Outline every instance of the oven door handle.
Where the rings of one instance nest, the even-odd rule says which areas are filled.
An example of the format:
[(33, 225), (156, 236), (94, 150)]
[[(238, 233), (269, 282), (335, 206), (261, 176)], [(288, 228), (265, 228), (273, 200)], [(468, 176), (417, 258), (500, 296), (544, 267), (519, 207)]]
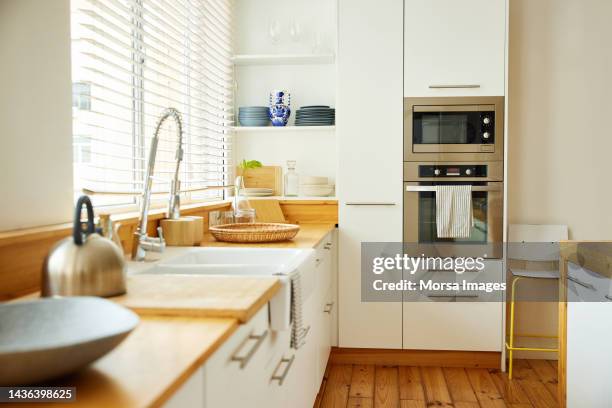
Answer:
[(428, 86), (431, 89), (466, 89), (475, 88), (479, 88), (482, 86), (479, 84), (432, 84)]
[[(435, 186), (406, 186), (406, 192), (435, 192), (436, 190)], [(472, 191), (479, 192), (483, 191), (486, 192), (493, 192), (502, 190), (502, 186), (472, 186)]]

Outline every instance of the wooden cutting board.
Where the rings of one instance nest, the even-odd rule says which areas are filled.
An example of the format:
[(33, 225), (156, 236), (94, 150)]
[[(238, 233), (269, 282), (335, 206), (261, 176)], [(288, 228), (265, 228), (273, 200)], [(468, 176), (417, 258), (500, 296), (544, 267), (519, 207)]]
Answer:
[(278, 200), (272, 199), (260, 199), (250, 198), (249, 203), (254, 210), (255, 208), (256, 222), (277, 223), (285, 223), (286, 221)]
[(276, 277), (221, 276), (193, 275), (153, 275), (140, 274), (128, 276), (127, 281), (127, 294), (110, 299), (131, 309), (140, 315), (156, 315), (202, 317), (229, 317), (238, 319), (242, 323), (247, 322), (257, 311), (271, 299), (281, 286), (280, 282)]
[(247, 169), (244, 173), (238, 166), (235, 173), (239, 176), (243, 176), (246, 189), (247, 188), (269, 188), (273, 190), (273, 196), (282, 196), (282, 168), (279, 166), (261, 166), (263, 167), (252, 169)]

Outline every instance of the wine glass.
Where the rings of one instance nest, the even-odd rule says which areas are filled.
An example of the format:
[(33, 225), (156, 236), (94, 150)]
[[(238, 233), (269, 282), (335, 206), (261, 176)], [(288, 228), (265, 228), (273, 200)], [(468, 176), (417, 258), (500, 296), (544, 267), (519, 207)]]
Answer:
[(272, 20), (269, 25), (268, 30), (268, 34), (272, 43), (272, 44), (276, 45), (280, 42), (281, 36), (281, 26), (280, 21), (276, 20)]
[(302, 34), (302, 29), (301, 24), (300, 22), (296, 20), (292, 20), (291, 25), (290, 23), (289, 33), (291, 38), (293, 42), (299, 42), (301, 38)]

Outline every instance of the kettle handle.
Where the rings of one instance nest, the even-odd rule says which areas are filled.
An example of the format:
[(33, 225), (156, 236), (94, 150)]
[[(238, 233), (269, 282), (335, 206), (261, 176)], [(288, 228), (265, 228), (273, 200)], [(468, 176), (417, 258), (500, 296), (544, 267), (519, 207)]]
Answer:
[[(93, 207), (89, 197), (85, 195), (79, 197), (76, 206), (74, 218), (73, 232), (73, 236), (74, 242), (77, 246), (83, 245), (83, 232), (87, 235), (91, 234), (95, 232), (94, 221), (94, 216)], [(87, 210), (87, 227), (86, 231), (83, 231), (81, 220), (81, 213), (83, 205), (85, 205)]]

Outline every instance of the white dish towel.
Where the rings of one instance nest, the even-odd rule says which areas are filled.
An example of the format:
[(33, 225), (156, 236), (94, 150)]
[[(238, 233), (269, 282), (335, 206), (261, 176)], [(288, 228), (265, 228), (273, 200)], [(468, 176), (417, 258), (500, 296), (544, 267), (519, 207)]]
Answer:
[(269, 301), (270, 313), (270, 328), (274, 331), (283, 331), (291, 329), (291, 280), (289, 276), (285, 275), (278, 275), (279, 279), (281, 282), (281, 288), (273, 298)]
[(471, 185), (435, 185), (436, 201), (436, 216), (437, 238), (469, 238), (471, 230), (473, 226), (472, 199), (472, 190)]
[(291, 320), (292, 324), (291, 331), (291, 347), (297, 350), (305, 343), (305, 338), (310, 328), (304, 328), (303, 322), (302, 301), (301, 274), (299, 268), (291, 274)]

